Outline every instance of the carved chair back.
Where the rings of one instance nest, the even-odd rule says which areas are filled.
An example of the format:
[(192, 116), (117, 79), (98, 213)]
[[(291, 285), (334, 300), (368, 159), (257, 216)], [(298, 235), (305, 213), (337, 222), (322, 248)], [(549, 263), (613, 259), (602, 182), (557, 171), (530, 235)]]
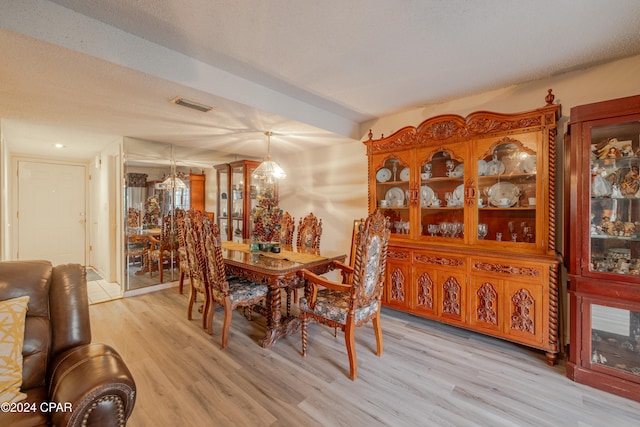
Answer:
[(320, 249), (320, 241), (322, 233), (322, 220), (317, 218), (312, 212), (305, 217), (300, 219), (298, 227), (298, 231), (296, 245), (302, 247)]
[(382, 297), (388, 245), (390, 234), (390, 220), (377, 210), (363, 222), (359, 223), (359, 230), (356, 236), (356, 249), (353, 264), (354, 268), (351, 291), (351, 310), (371, 304), (375, 300), (379, 301)]
[(225, 298), (229, 293), (229, 284), (227, 280), (224, 262), (222, 255), (220, 232), (218, 225), (214, 222), (205, 217), (203, 220), (203, 233), (202, 237), (203, 247), (206, 262), (207, 274), (210, 286), (210, 290), (214, 299), (219, 301)]
[(179, 246), (179, 240), (177, 226), (177, 212), (183, 209), (176, 209), (166, 214), (162, 219), (161, 228), (160, 244), (161, 248), (167, 251), (171, 251), (176, 250)]
[(280, 235), (279, 242), (284, 245), (293, 245), (293, 241), (295, 226), (294, 218), (288, 213), (290, 212), (285, 212), (280, 223)]
[(132, 228), (140, 228), (142, 225), (142, 212), (139, 210), (132, 207), (128, 207), (127, 220), (127, 227)]
[(196, 215), (186, 215), (183, 222), (184, 227), (185, 245), (190, 277), (191, 285), (197, 291), (204, 293), (207, 284), (206, 267), (206, 263), (201, 242), (202, 238), (202, 231), (203, 225), (200, 217)]
[(265, 301), (268, 289), (265, 285), (254, 283), (238, 277), (227, 277), (222, 252), (222, 246), (219, 227), (215, 222), (206, 217), (202, 220), (202, 234), (201, 239), (205, 260), (206, 275), (208, 282), (209, 302), (205, 307), (206, 321), (208, 333), (212, 333), (213, 316), (217, 305), (222, 305), (224, 309), (224, 315), (221, 339), (221, 345), (223, 349), (227, 347), (233, 309), (240, 307), (245, 307), (245, 316), (250, 319), (252, 306)]

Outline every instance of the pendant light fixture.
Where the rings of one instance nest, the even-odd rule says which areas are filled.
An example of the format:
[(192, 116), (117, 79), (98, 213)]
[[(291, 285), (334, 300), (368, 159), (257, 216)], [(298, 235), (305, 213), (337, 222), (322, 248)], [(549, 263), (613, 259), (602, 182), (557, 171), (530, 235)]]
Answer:
[(254, 170), (253, 175), (254, 178), (264, 180), (268, 183), (273, 183), (277, 180), (283, 179), (286, 177), (286, 173), (276, 162), (271, 160), (270, 149), (270, 138), (272, 134), (271, 130), (264, 133), (267, 137), (267, 154), (264, 161)]
[(186, 185), (182, 179), (178, 178), (175, 174), (170, 174), (160, 185), (159, 183), (159, 188), (166, 190), (175, 190), (182, 189), (186, 188)]
[(171, 145), (171, 171), (169, 175), (164, 179), (162, 183), (156, 184), (156, 188), (163, 190), (178, 190), (185, 189), (187, 186), (183, 180), (179, 178), (176, 171), (176, 167), (174, 159), (174, 145)]

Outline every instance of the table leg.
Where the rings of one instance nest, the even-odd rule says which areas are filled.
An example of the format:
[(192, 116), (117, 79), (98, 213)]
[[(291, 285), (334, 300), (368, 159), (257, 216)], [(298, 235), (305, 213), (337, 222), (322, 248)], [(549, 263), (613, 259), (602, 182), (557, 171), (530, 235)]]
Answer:
[(260, 345), (265, 348), (269, 347), (275, 344), (277, 340), (285, 336), (298, 332), (302, 326), (299, 318), (287, 315), (283, 317), (281, 311), (281, 288), (271, 287), (267, 296), (267, 301), (268, 311), (266, 321), (267, 330), (265, 335), (260, 341)]

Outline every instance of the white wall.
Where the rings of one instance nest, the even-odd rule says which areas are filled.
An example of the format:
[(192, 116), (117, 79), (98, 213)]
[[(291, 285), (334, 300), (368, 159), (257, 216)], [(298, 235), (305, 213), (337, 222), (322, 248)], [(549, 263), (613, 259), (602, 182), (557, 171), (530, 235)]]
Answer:
[(323, 221), (323, 231), (320, 248), (339, 249), (348, 255), (350, 250), (353, 221), (367, 216), (367, 160), (365, 146), (359, 141), (354, 143), (306, 152), (281, 159), (276, 159), (287, 173), (287, 178), (281, 182), (279, 187), (280, 207), (295, 218), (296, 230), (299, 219), (312, 212)]
[(92, 162), (89, 169), (89, 174), (91, 178), (89, 185), (89, 199), (90, 211), (88, 217), (88, 230), (91, 249), (88, 264), (94, 268), (104, 279), (110, 282), (120, 282), (117, 272), (116, 258), (118, 243), (116, 231), (118, 224), (116, 186), (120, 184), (119, 178), (116, 174), (116, 164), (119, 160), (119, 155), (121, 140), (118, 139), (104, 149)]

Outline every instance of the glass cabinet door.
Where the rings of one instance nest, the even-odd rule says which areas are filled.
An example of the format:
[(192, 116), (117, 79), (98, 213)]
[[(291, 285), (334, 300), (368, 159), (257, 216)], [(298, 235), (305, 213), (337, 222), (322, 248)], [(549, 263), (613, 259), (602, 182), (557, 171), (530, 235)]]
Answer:
[(243, 238), (244, 220), (244, 188), (245, 170), (244, 166), (233, 166), (231, 169), (231, 217), (231, 232), (232, 240), (241, 242)]
[(465, 228), (469, 227), (465, 223), (465, 174), (464, 149), (452, 147), (446, 151), (426, 152), (421, 150), (418, 154), (420, 167), (419, 207), (420, 211), (420, 235), (436, 238), (455, 239), (462, 242), (465, 238)]
[(539, 169), (537, 135), (518, 135), (518, 139), (504, 138), (497, 141), (488, 140), (478, 145), (476, 161), (477, 173), (477, 214), (474, 233), (477, 241), (497, 241), (530, 244), (536, 244), (536, 228), (540, 225), (538, 211), (538, 200), (541, 196), (538, 183), (540, 174)]
[(586, 319), (591, 325), (590, 353), (587, 359), (590, 360), (592, 369), (606, 372), (613, 375), (621, 376), (630, 375), (636, 378), (640, 375), (640, 312), (626, 307), (616, 307), (598, 304), (596, 300), (589, 304), (590, 319)]
[(589, 210), (590, 216), (589, 239), (589, 271), (594, 272), (611, 273), (624, 276), (629, 275), (640, 276), (640, 145), (639, 141), (640, 129), (640, 115), (633, 120), (621, 123), (594, 122), (590, 128), (590, 169), (591, 173)]
[(383, 211), (384, 215), (390, 217), (392, 222), (391, 227), (392, 237), (403, 238), (409, 238), (411, 230), (410, 210), (412, 195), (410, 188), (411, 171), (409, 167), (409, 159), (404, 159), (397, 157), (392, 157), (382, 161), (381, 165), (376, 171), (375, 179), (376, 177), (375, 202), (377, 207)]
[(217, 219), (222, 241), (226, 241), (230, 240), (229, 235), (230, 237), (229, 198), (229, 168), (225, 165), (216, 165), (217, 175), (218, 194), (217, 197)]

